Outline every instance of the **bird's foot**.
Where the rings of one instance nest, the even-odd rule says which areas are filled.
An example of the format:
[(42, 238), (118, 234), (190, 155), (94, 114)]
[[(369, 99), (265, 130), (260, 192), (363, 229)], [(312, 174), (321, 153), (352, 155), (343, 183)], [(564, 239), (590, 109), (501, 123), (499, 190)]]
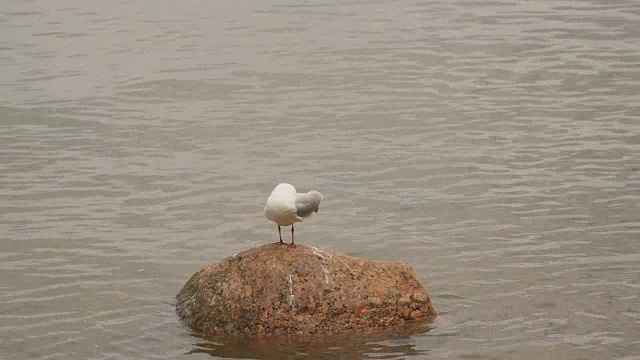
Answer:
[(293, 243), (289, 243), (287, 246), (290, 248), (296, 248), (297, 246), (292, 242)]
[(273, 243), (273, 244), (280, 245), (285, 245), (285, 243), (281, 240), (278, 242)]

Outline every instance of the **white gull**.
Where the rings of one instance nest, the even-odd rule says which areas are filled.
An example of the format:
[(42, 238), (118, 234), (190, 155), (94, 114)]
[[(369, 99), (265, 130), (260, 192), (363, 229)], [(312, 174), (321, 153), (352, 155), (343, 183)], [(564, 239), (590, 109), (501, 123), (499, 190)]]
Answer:
[(264, 213), (267, 218), (277, 224), (280, 238), (278, 244), (284, 244), (281, 233), (281, 226), (291, 226), (292, 239), (288, 247), (296, 247), (294, 240), (294, 223), (300, 222), (318, 212), (319, 206), (323, 199), (322, 194), (315, 190), (304, 193), (297, 193), (295, 187), (287, 183), (279, 183), (273, 190), (271, 194), (268, 198), (264, 209)]

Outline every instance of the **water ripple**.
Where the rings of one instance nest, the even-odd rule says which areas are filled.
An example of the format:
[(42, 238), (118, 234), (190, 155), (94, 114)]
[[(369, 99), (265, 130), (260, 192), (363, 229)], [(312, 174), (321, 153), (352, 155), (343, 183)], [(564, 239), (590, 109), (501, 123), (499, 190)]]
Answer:
[[(632, 358), (640, 351), (638, 293), (640, 174), (638, 6), (634, 1), (535, 2), (508, 0), (381, 3), (317, 3), (257, 2), (224, 7), (214, 4), (156, 6), (148, 2), (109, 4), (90, 0), (81, 7), (12, 1), (0, 15), (0, 83), (0, 195), (1, 231), (0, 346), (10, 358), (135, 358), (168, 359), (197, 356), (281, 358), (284, 353), (362, 358), (529, 358), (532, 353), (555, 358)], [(291, 181), (302, 190), (319, 188), (326, 196), (319, 216), (299, 226), (299, 241), (369, 258), (407, 261), (424, 281), (441, 316), (423, 334), (370, 342), (352, 349), (340, 342), (266, 350), (255, 344), (244, 344), (249, 351), (239, 353), (235, 341), (217, 343), (191, 336), (177, 321), (171, 301), (193, 271), (234, 253), (273, 240), (275, 228), (261, 215), (264, 197), (278, 181)]]

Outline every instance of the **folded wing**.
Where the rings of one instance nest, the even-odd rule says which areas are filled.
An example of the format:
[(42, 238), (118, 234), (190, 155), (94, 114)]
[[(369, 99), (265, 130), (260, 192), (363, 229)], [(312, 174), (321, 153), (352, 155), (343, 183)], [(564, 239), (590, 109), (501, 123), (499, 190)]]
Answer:
[(295, 204), (297, 211), (297, 216), (305, 218), (310, 216), (317, 212), (321, 203), (323, 198), (321, 193), (317, 191), (311, 191), (307, 193), (297, 194)]

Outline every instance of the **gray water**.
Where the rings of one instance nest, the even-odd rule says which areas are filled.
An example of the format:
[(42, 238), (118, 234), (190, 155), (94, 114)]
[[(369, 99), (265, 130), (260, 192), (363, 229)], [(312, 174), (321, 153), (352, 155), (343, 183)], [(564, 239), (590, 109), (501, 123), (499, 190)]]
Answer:
[[(68, 2), (11, 0), (0, 4), (0, 356), (4, 359), (191, 359), (230, 358), (575, 359), (640, 359), (640, 4), (636, 1), (434, 1), (410, 3), (254, 1), (185, 3), (92, 1)], [(291, 182), (301, 191), (317, 189), (325, 194), (320, 213), (296, 227), (296, 241), (366, 258), (405, 261), (417, 270), (440, 315), (430, 328), (409, 336), (396, 335), (355, 344), (349, 339), (328, 339), (322, 344), (270, 346), (233, 340), (215, 342), (195, 336), (180, 323), (174, 311), (175, 295), (190, 276), (205, 265), (277, 239), (277, 229), (261, 212), (270, 190), (280, 181)]]

